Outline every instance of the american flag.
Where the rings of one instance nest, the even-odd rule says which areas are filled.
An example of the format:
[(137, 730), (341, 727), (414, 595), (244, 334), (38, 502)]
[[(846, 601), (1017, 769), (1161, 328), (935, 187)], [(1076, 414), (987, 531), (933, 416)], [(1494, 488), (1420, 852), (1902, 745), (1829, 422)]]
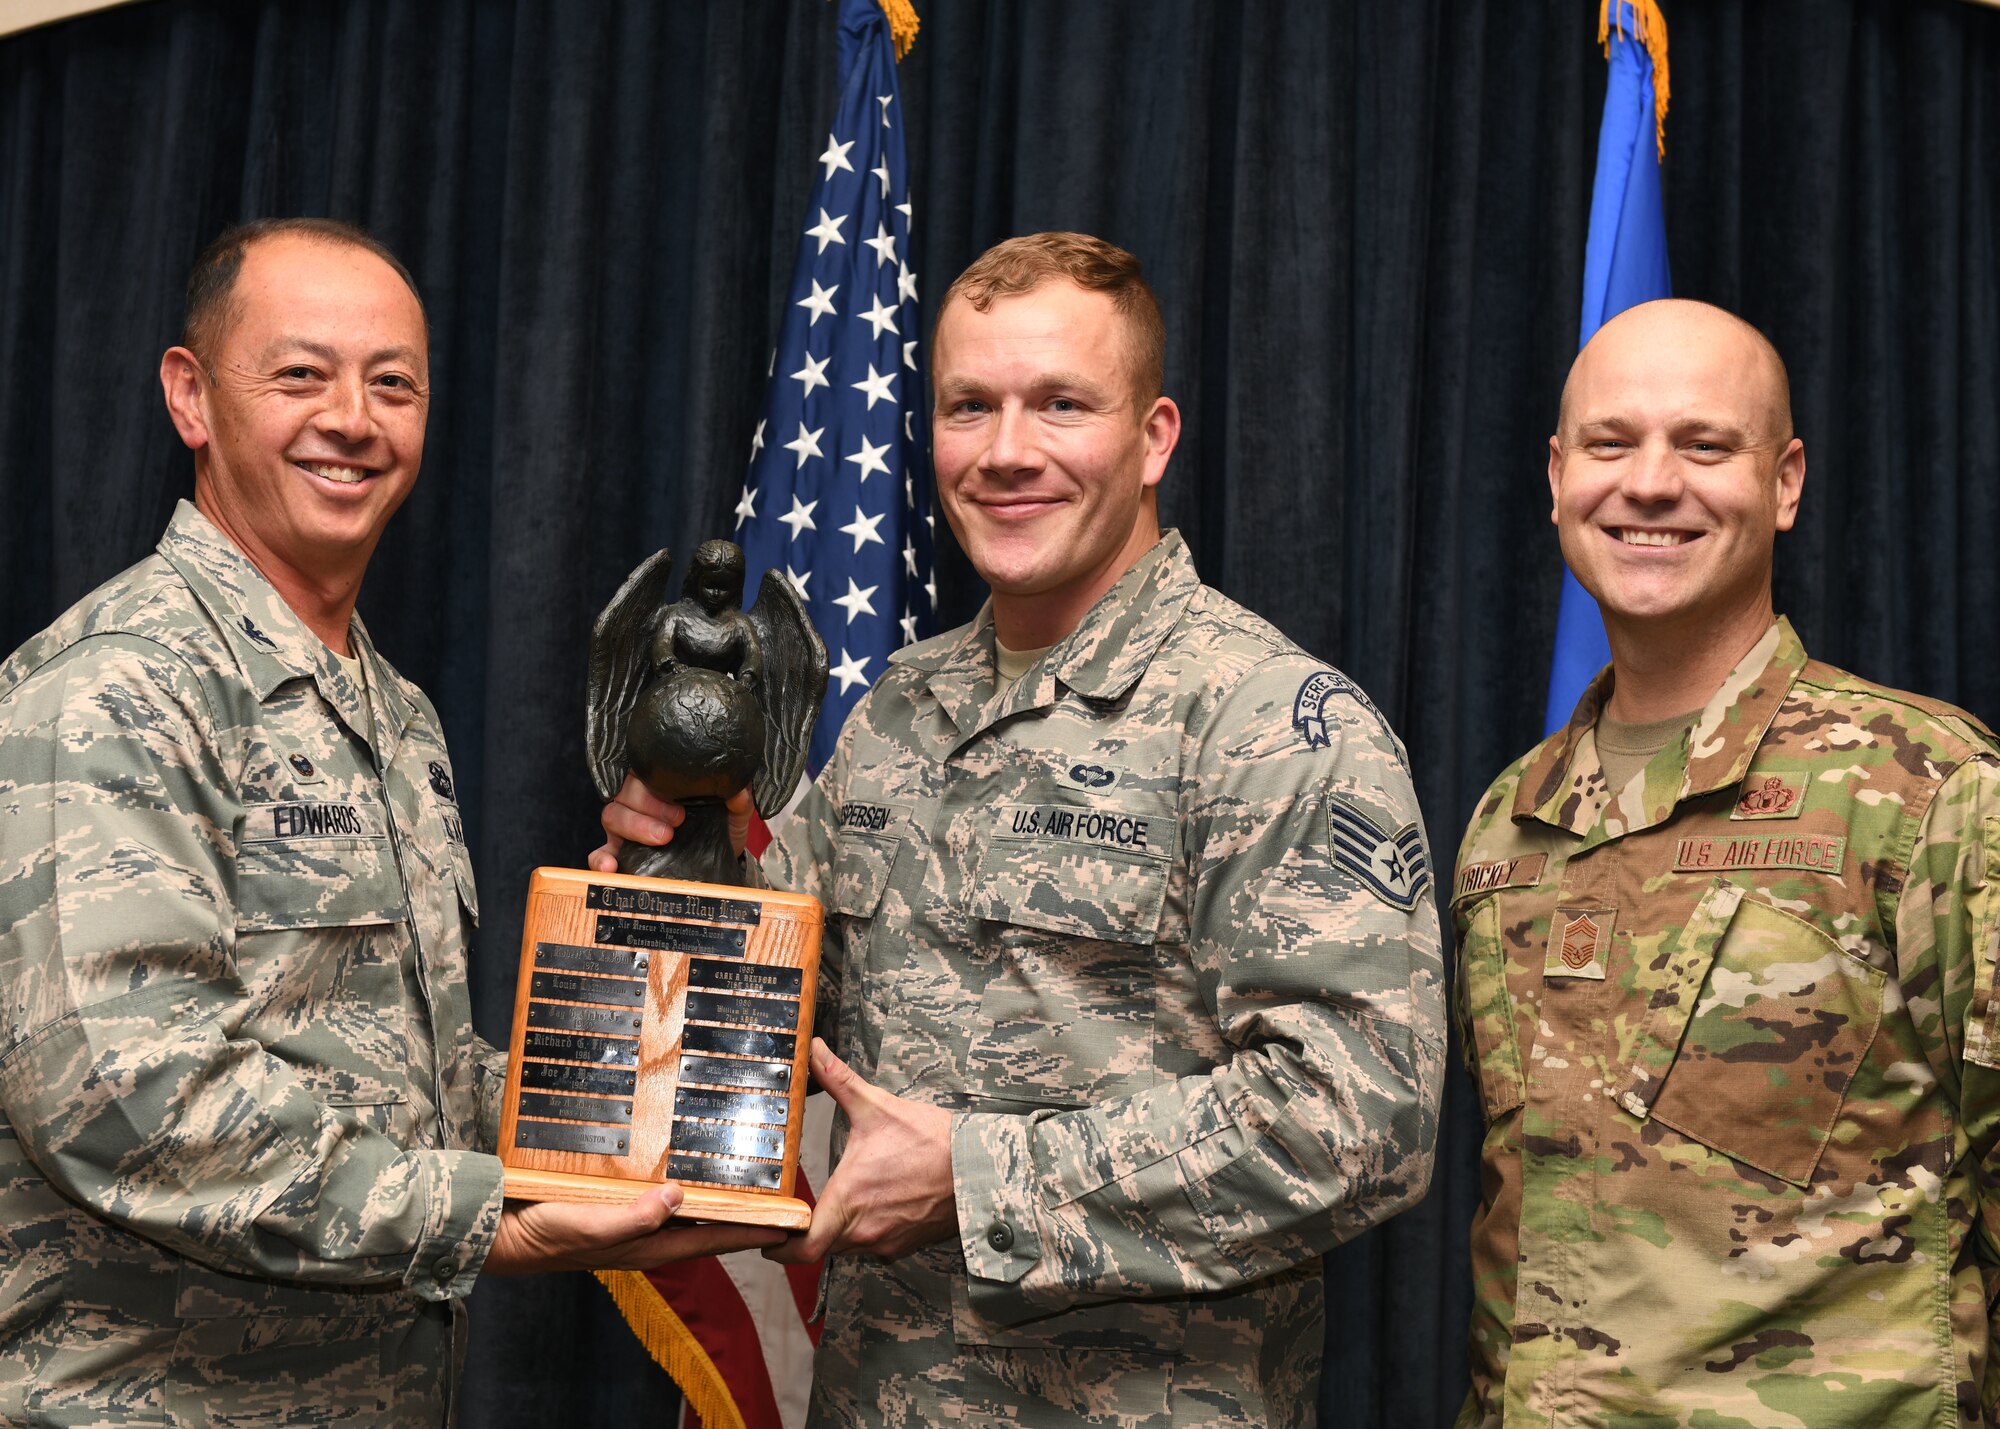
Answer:
[(829, 653), (830, 683), (808, 757), (812, 772), (825, 765), (847, 713), (884, 670), (890, 652), (933, 631), (935, 611), (927, 415), (923, 409), (917, 276), (910, 247), (912, 209), (894, 59), (887, 21), (877, 0), (842, 0), (839, 37), (840, 101), (814, 181), (744, 490), (736, 511), (736, 539), (746, 553), (752, 592), (765, 569), (784, 570), (800, 588)]
[[(830, 680), (807, 761), (815, 775), (830, 756), (845, 717), (901, 645), (932, 632), (935, 616), (927, 415), (923, 409), (917, 279), (910, 248), (911, 202), (890, 28), (879, 0), (842, 0), (839, 24), (839, 107), (815, 176), (734, 533), (748, 561), (746, 593), (754, 594), (765, 570), (784, 570), (800, 589), (829, 653)], [(752, 1252), (602, 1276), (633, 1329), (683, 1389), (682, 1425), (742, 1423), (746, 1429), (802, 1429), (819, 1326), (810, 1320), (820, 1267), (774, 1265)], [(809, 1201), (827, 1173), (828, 1097), (808, 1098), (797, 1194)]]

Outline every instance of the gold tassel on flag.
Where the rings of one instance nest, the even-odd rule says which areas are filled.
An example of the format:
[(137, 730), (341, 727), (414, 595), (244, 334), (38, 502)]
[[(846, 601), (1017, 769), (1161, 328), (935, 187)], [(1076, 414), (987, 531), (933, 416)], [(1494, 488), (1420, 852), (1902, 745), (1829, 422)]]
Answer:
[(911, 47), (919, 29), (920, 21), (911, 0), (878, 0), (887, 18), (897, 61), (903, 59)]
[[(1598, 39), (1608, 57), (1613, 11), (1617, 11), (1618, 34), (1624, 39), (1622, 3), (1630, 3), (1634, 11), (1635, 37), (1647, 50), (1652, 62), (1656, 126), (1656, 141), (1660, 159), (1664, 161), (1664, 121), (1668, 108), (1670, 91), (1667, 26), (1658, 0), (1601, 0)], [(881, 0), (886, 7), (892, 3), (907, 3), (907, 0)]]
[(719, 1370), (694, 1335), (643, 1273), (632, 1271), (598, 1271), (595, 1277), (607, 1288), (624, 1318), (652, 1358), (670, 1375), (680, 1389), (689, 1409), (699, 1416), (704, 1429), (745, 1429), (744, 1419)]

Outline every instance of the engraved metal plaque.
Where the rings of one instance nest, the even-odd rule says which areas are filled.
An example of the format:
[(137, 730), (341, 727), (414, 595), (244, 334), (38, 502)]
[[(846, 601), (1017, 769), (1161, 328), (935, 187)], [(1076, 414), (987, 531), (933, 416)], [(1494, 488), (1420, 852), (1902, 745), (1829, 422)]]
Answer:
[(565, 1032), (528, 1030), (524, 1036), (523, 1055), (532, 1058), (548, 1058), (613, 1066), (637, 1066), (639, 1058), (639, 1042), (631, 1038), (612, 1038)]
[(553, 1150), (622, 1157), (629, 1155), (630, 1132), (626, 1129), (610, 1129), (559, 1122), (524, 1121), (517, 1121), (514, 1145), (526, 1149)]
[(518, 1098), (519, 1114), (524, 1117), (554, 1118), (610, 1124), (629, 1124), (632, 1116), (632, 1103), (628, 1100), (528, 1091), (523, 1091)]
[(642, 1012), (605, 1007), (555, 1003), (531, 1002), (527, 1015), (528, 1027), (613, 1035), (638, 1036), (643, 1028)]
[(703, 1118), (784, 1126), (789, 1122), (790, 1103), (787, 1097), (743, 1092), (727, 1092), (684, 1086), (679, 1090), (674, 1107), (674, 1118)]
[(796, 1036), (790, 1032), (780, 1033), (747, 1028), (690, 1025), (683, 1034), (683, 1053), (711, 1052), (789, 1061), (793, 1059), (796, 1049)]
[(680, 1065), (681, 1080), (690, 1083), (782, 1091), (789, 1089), (792, 1067), (783, 1063), (741, 1060), (710, 1056), (684, 1055)]
[(676, 1120), (670, 1142), (675, 1151), (693, 1151), (776, 1160), (782, 1156), (785, 1143), (783, 1128), (751, 1124)]
[(818, 903), (802, 896), (623, 875), (540, 869), (531, 877), (500, 1139), (508, 1197), (624, 1204), (665, 1178), (683, 1182), (683, 1217), (804, 1229), (812, 1214), (796, 1187), (822, 919)]
[(636, 1072), (561, 1063), (528, 1061), (520, 1063), (517, 1071), (510, 1070), (510, 1081), (518, 1078), (518, 1085), (525, 1088), (629, 1097), (636, 1092), (637, 1078)]
[(783, 1169), (781, 1163), (774, 1161), (758, 1161), (675, 1153), (668, 1158), (667, 1175), (672, 1178), (690, 1182), (777, 1189)]
[(747, 944), (747, 930), (743, 928), (721, 928), (607, 914), (598, 919), (595, 936), (599, 942), (661, 951), (716, 956), (741, 956)]
[(650, 968), (650, 954), (615, 947), (581, 946), (544, 942), (537, 944), (535, 962), (538, 967), (629, 977), (644, 977)]
[(730, 992), (758, 992), (779, 995), (796, 999), (803, 990), (803, 972), (800, 968), (747, 963), (724, 962), (697, 957), (688, 963), (688, 988)]
[(592, 977), (560, 973), (534, 973), (530, 988), (532, 996), (537, 999), (549, 998), (616, 1006), (643, 1007), (646, 1001), (647, 985), (645, 981), (619, 978)]
[(686, 998), (686, 1017), (689, 1022), (710, 1022), (790, 1029), (798, 1025), (798, 1010), (796, 1001), (690, 991)]
[(758, 925), (763, 917), (764, 903), (760, 901), (686, 891), (699, 885), (668, 886), (666, 880), (647, 880), (653, 887), (595, 884), (589, 886), (585, 894), (585, 906), (590, 909), (713, 922)]

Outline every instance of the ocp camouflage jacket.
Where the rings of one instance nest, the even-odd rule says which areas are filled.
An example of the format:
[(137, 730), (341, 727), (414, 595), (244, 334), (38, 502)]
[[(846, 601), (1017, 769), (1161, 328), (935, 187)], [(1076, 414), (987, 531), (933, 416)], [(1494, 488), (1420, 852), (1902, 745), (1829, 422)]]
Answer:
[(1484, 1115), (1483, 1198), (1473, 1230), (1472, 1389), (1460, 1425), (1735, 1425), (1896, 1429), (1990, 1422), (1993, 1398), (1989, 1305), (2000, 1282), (2000, 1207), (1992, 1182), (2000, 1119), (2000, 1006), (1992, 998), (2000, 917), (2000, 762), (1989, 734), (1966, 714), (1811, 662), (1781, 619), (1733, 671), (1687, 733), (1619, 791), (1607, 789), (1593, 737), (1609, 674), (1587, 692), (1568, 726), (1503, 774), (1482, 800), (1461, 847), (1452, 905), (1460, 952), (1456, 1002)]

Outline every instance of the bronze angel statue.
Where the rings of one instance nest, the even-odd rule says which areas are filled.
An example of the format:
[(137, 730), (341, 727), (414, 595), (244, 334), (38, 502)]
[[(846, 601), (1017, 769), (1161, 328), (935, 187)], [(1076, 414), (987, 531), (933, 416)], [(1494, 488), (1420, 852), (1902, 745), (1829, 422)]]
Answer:
[(627, 843), (620, 853), (620, 872), (722, 884), (744, 882), (728, 833), (726, 799), (747, 786), (758, 811), (767, 816), (782, 808), (797, 786), (828, 677), (828, 657), (794, 586), (778, 571), (766, 572), (753, 608), (741, 610), (746, 564), (741, 549), (727, 540), (710, 540), (696, 548), (679, 602), (665, 603), (672, 553), (663, 548), (638, 567), (600, 614), (593, 629), (589, 664), (588, 752), (597, 789), (606, 800), (614, 798), (628, 769), (660, 797), (686, 806), (686, 818), (665, 848)]

